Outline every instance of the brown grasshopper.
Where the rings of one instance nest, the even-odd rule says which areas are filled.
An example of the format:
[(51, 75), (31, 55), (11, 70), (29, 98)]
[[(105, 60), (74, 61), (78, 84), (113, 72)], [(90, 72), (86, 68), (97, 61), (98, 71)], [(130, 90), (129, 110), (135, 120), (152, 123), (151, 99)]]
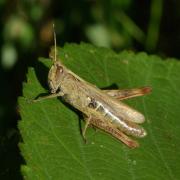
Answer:
[(52, 94), (38, 99), (33, 101), (38, 101), (42, 99), (52, 98), (61, 96), (66, 102), (70, 104), (77, 109), (82, 112), (85, 118), (86, 122), (85, 126), (82, 132), (83, 137), (85, 138), (86, 129), (90, 125), (94, 126), (110, 134), (130, 147), (133, 148), (138, 146), (138, 143), (127, 136), (128, 135), (136, 137), (143, 137), (147, 134), (145, 130), (137, 124), (143, 123), (145, 119), (143, 115), (137, 111), (125, 104), (120, 101), (121, 100), (144, 95), (151, 91), (151, 87), (146, 87), (134, 89), (124, 90), (101, 90), (95, 86), (79, 77), (62, 64), (62, 62), (58, 59), (56, 51), (56, 39), (54, 34), (55, 47), (51, 50), (50, 55), (51, 60), (52, 58), (53, 64), (48, 75), (48, 82), (50, 90)]

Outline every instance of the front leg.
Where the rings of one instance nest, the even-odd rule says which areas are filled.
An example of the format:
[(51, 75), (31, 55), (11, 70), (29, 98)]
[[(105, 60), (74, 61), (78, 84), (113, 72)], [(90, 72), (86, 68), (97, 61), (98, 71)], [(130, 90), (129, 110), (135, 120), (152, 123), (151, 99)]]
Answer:
[(37, 102), (42, 100), (49, 99), (61, 96), (65, 95), (64, 94), (63, 92), (60, 92), (52, 94), (46, 96), (40, 97), (37, 99), (32, 100), (32, 102)]
[(143, 88), (130, 89), (126, 89), (118, 90), (120, 89), (114, 90), (103, 90), (103, 92), (104, 92), (110, 96), (111, 96), (119, 100), (122, 100), (131, 98), (139, 96), (142, 96), (147, 94), (151, 92), (152, 89), (149, 87), (141, 87)]

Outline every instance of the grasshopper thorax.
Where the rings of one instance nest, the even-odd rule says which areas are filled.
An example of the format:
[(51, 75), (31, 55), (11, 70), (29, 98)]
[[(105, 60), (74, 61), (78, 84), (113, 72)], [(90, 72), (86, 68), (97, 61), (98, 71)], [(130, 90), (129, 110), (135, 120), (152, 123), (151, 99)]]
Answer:
[(60, 91), (60, 87), (61, 81), (63, 77), (64, 68), (60, 62), (58, 61), (56, 61), (52, 66), (49, 72), (48, 77), (48, 82), (51, 93), (56, 93), (59, 89)]

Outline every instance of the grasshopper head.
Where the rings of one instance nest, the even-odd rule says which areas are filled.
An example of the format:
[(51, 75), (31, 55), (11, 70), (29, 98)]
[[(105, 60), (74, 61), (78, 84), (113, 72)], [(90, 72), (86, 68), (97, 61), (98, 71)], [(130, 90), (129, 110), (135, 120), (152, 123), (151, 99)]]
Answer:
[(60, 86), (63, 75), (64, 68), (60, 62), (56, 61), (51, 68), (48, 75), (48, 81), (49, 87), (51, 91), (51, 93), (56, 93), (58, 89), (59, 91), (60, 87)]

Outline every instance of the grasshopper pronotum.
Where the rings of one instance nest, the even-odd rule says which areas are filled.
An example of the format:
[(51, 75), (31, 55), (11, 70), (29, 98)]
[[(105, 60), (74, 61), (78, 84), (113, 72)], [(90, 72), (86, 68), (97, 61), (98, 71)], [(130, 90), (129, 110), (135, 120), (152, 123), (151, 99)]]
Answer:
[(88, 125), (92, 125), (100, 129), (101, 129), (115, 137), (124, 143), (131, 148), (139, 146), (137, 142), (126, 135), (130, 135), (136, 137), (143, 137), (147, 134), (145, 130), (137, 124), (143, 123), (145, 119), (143, 115), (120, 101), (119, 100), (145, 95), (151, 91), (150, 87), (139, 88), (135, 89), (123, 90), (101, 90), (95, 86), (84, 80), (65, 67), (58, 59), (56, 51), (56, 37), (54, 32), (55, 47), (51, 50), (50, 55), (52, 59), (53, 63), (48, 75), (48, 83), (52, 94), (35, 100), (36, 101), (43, 99), (52, 98), (61, 96), (65, 101), (83, 113), (85, 117), (86, 123), (82, 134), (85, 140), (85, 135)]

